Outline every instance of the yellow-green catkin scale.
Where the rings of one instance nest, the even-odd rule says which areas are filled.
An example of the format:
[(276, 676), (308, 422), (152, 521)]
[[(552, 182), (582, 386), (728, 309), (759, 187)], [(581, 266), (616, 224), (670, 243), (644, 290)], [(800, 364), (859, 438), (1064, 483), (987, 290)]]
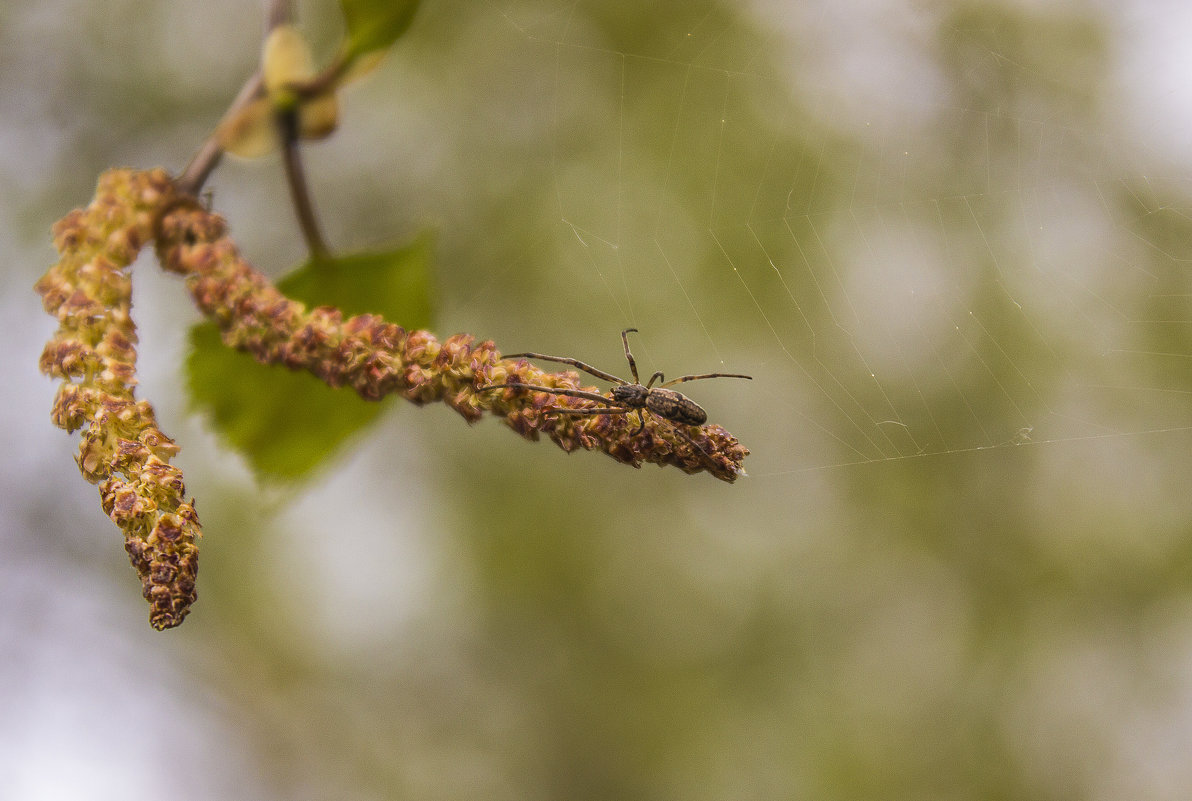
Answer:
[(98, 485), (104, 511), (124, 533), (126, 550), (141, 580), (143, 595), (151, 605), (150, 623), (159, 630), (181, 624), (194, 601), (200, 524), (192, 503), (186, 502), (181, 471), (168, 463), (179, 449), (158, 427), (151, 405), (134, 397), (136, 330), (131, 318), (131, 286), (128, 269), (144, 243), (152, 238), (154, 222), (163, 201), (173, 193), (168, 177), (163, 171), (141, 172), (114, 169), (101, 178), (95, 199), (87, 208), (71, 212), (54, 227), (54, 240), (62, 258), (35, 284), (47, 312), (59, 319), (59, 328), (44, 350), (40, 361), (41, 371), (62, 380), (51, 416), (55, 424), (69, 431), (83, 430), (77, 460), (84, 478)]

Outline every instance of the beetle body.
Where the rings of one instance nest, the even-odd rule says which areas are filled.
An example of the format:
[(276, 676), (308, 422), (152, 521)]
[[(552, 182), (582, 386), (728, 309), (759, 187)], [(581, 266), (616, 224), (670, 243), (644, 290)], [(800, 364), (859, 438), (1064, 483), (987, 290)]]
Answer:
[(646, 408), (652, 412), (672, 422), (690, 425), (703, 425), (707, 420), (707, 415), (703, 408), (686, 396), (676, 391), (663, 388), (649, 389), (646, 399)]
[(656, 372), (644, 386), (640, 381), (636, 363), (630, 351), (627, 334), (637, 330), (630, 327), (621, 333), (625, 353), (634, 381), (630, 382), (575, 359), (530, 352), (509, 355), (507, 359), (525, 357), (567, 364), (613, 384), (607, 396), (585, 390), (547, 387), (517, 382), (510, 382), (477, 387), (481, 391), (505, 388), (521, 389), (584, 399), (607, 405), (596, 408), (555, 409), (558, 413), (570, 415), (627, 414), (637, 410), (640, 422), (639, 431), (645, 428), (644, 410), (675, 424), (699, 426), (707, 422), (707, 415), (703, 408), (684, 395), (667, 387), (674, 384), (712, 378), (730, 378), (751, 379), (747, 374), (711, 373), (683, 376), (654, 386), (655, 382), (664, 382), (663, 372)]
[(633, 409), (645, 409), (671, 422), (689, 425), (701, 425), (707, 421), (707, 414), (698, 404), (679, 392), (663, 388), (653, 388), (639, 384), (625, 384), (612, 387), (610, 394), (611, 399)]

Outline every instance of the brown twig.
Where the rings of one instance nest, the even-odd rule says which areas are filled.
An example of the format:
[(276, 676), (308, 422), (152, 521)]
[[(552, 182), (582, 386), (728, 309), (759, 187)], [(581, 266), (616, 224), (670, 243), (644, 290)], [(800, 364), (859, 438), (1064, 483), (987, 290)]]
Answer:
[[(174, 182), (180, 192), (197, 197), (207, 179), (221, 161), (224, 149), (221, 139), (221, 125), (217, 127), (200, 146), (181, 175)], [(223, 120), (231, 119), (251, 103), (262, 95), (264, 89), (263, 74), (258, 70), (249, 77), (223, 115)], [(291, 0), (269, 0), (266, 6), (264, 33), (265, 38), (275, 28), (292, 20), (293, 12)]]
[(224, 341), (266, 363), (308, 371), (332, 387), (347, 386), (369, 401), (397, 394), (418, 405), (442, 401), (471, 422), (489, 413), (502, 417), (509, 428), (531, 441), (545, 436), (565, 450), (600, 450), (623, 463), (671, 465), (689, 473), (705, 471), (728, 483), (740, 476), (747, 449), (717, 425), (683, 426), (648, 415), (640, 429), (628, 415), (565, 415), (557, 408), (592, 409), (594, 400), (509, 388), (499, 392), (485, 389), (498, 384), (532, 385), (549, 389), (584, 389), (576, 372), (548, 373), (524, 360), (503, 359), (493, 343), (460, 333), (440, 342), (430, 331), (408, 330), (369, 313), (346, 318), (334, 307), (309, 308), (286, 297), (240, 256), (221, 217), (204, 209), (192, 196), (181, 192), (164, 171), (111, 170), (101, 177), (95, 200), (85, 209), (74, 210), (55, 226), (55, 243), (62, 257), (36, 284), (46, 310), (59, 320), (59, 328), (42, 353), (41, 370), (62, 380), (51, 416), (55, 424), (71, 432), (85, 428), (77, 460), (85, 479), (99, 485), (103, 509), (124, 533), (126, 549), (151, 606), (150, 623), (159, 630), (181, 624), (195, 599), (200, 524), (193, 502), (186, 501), (182, 473), (169, 462), (179, 449), (158, 427), (151, 404), (134, 398), (136, 358), (129, 269), (143, 245), (153, 239), (162, 268), (181, 274), (199, 309), (219, 325)]
[(470, 334), (455, 335), (441, 342), (428, 331), (410, 331), (369, 313), (345, 319), (341, 311), (328, 307), (309, 308), (286, 297), (240, 256), (221, 217), (186, 199), (180, 199), (162, 213), (155, 238), (162, 267), (186, 275), (187, 287), (202, 313), (217, 322), (228, 345), (251, 353), (258, 361), (308, 371), (333, 387), (348, 386), (369, 401), (396, 394), (419, 405), (442, 401), (473, 422), (488, 412), (504, 418), (508, 426), (531, 441), (546, 436), (568, 452), (580, 449), (603, 451), (619, 461), (638, 466), (644, 463), (675, 466), (689, 473), (705, 471), (729, 483), (743, 474), (742, 461), (749, 451), (725, 430), (717, 425), (683, 426), (649, 417), (642, 430), (627, 415), (571, 416), (554, 413), (553, 407), (589, 408), (597, 404), (587, 400), (514, 390), (498, 392), (480, 390), (494, 384), (517, 383), (564, 389), (583, 389), (575, 372), (549, 373), (523, 360), (502, 359), (492, 341), (476, 342)]
[(290, 193), (301, 231), (310, 253), (315, 259), (329, 256), (329, 250), (322, 235), (306, 180), (301, 155), (298, 128), (298, 108), (292, 108), (277, 114), (277, 120), (281, 134), (283, 162)]

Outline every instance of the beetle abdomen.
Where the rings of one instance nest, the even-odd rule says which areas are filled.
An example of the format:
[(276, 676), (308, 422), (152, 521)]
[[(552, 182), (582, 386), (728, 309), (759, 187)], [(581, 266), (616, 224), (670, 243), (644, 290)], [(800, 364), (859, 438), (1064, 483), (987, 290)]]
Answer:
[(678, 392), (667, 389), (651, 389), (646, 398), (646, 406), (648, 410), (672, 422), (690, 425), (703, 425), (707, 419), (706, 412), (695, 402)]

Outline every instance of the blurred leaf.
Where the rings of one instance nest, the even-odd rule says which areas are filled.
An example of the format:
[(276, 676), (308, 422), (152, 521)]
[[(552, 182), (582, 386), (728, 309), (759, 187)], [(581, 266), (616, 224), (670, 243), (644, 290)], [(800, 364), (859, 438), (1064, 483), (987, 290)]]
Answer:
[(262, 48), (261, 66), (264, 84), (267, 91), (275, 92), (290, 84), (308, 80), (314, 76), (315, 70), (310, 47), (302, 33), (293, 25), (282, 25), (273, 29), (266, 38)]
[(303, 139), (321, 139), (327, 137), (338, 127), (338, 99), (334, 92), (329, 92), (311, 99), (301, 104), (299, 111), (299, 136)]
[(387, 49), (407, 30), (419, 5), (419, 0), (341, 0), (347, 31), (346, 51), (348, 59), (353, 61), (362, 56)]
[[(207, 414), (225, 442), (242, 453), (260, 477), (293, 481), (307, 475), (337, 451), (350, 436), (376, 420), (387, 402), (367, 402), (348, 389), (332, 389), (308, 373), (258, 363), (249, 355), (224, 346), (215, 323), (201, 323), (192, 329), (187, 369), (192, 408)], [(429, 273), (433, 237), (424, 233), (409, 245), (395, 250), (308, 261), (277, 284), (287, 296), (312, 306), (334, 305), (348, 316), (368, 312), (410, 328), (429, 326), (433, 309)]]
[(256, 158), (277, 150), (281, 143), (276, 116), (282, 110), (298, 108), (299, 134), (302, 139), (319, 139), (330, 135), (338, 125), (338, 101), (334, 93), (334, 85), (313, 96), (301, 97), (292, 87), (311, 81), (316, 75), (309, 45), (300, 31), (291, 25), (282, 25), (271, 31), (262, 48), (261, 68), (266, 94), (223, 119), (218, 126), (218, 135), (221, 146), (231, 154), (245, 158)]
[(408, 328), (429, 326), (432, 313), (430, 266), (433, 237), (424, 232), (410, 244), (388, 251), (362, 253), (321, 260), (313, 259), (278, 282), (278, 288), (288, 296), (312, 306), (319, 305), (334, 305), (349, 316), (364, 313), (379, 314)]
[(302, 33), (292, 25), (282, 25), (270, 32), (263, 47), (262, 66), (263, 80), (274, 111), (298, 108), (299, 120), (299, 135), (306, 140), (324, 138), (334, 131), (338, 122), (338, 101), (332, 86), (315, 95), (302, 97), (293, 87), (315, 79), (316, 73), (310, 47)]
[(221, 121), (217, 130), (220, 144), (229, 153), (244, 158), (256, 158), (275, 151), (280, 146), (280, 138), (274, 118), (274, 110), (272, 102), (269, 97), (261, 97)]
[[(280, 147), (281, 137), (275, 117), (277, 106), (273, 97), (266, 96), (258, 99), (221, 121), (218, 130), (220, 144), (227, 152), (242, 158), (256, 158), (273, 152)], [(299, 136), (303, 139), (321, 139), (330, 135), (338, 126), (338, 99), (332, 91), (301, 102), (299, 109)]]

